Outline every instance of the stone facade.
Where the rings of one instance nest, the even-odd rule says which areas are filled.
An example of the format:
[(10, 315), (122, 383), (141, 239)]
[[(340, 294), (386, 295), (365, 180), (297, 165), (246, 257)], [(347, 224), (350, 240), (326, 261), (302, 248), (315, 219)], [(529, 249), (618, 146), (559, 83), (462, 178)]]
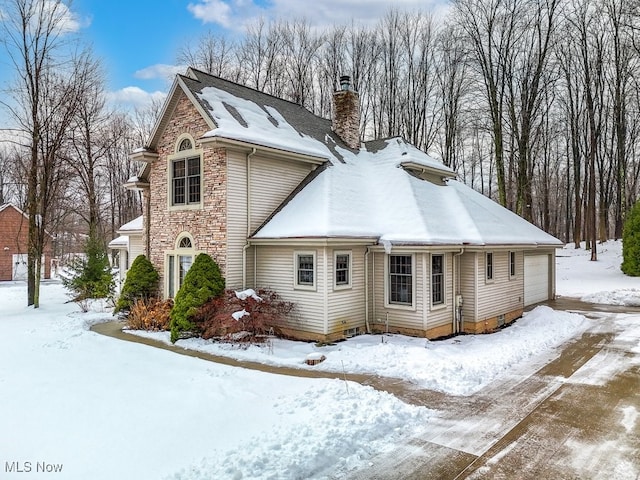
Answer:
[[(161, 276), (161, 285), (164, 285), (165, 251), (174, 250), (177, 238), (182, 232), (188, 232), (194, 239), (194, 250), (207, 253), (213, 257), (219, 265), (224, 275), (226, 271), (227, 213), (226, 209), (227, 171), (227, 161), (226, 150), (221, 148), (202, 147), (197, 140), (210, 128), (185, 94), (181, 93), (173, 114), (162, 133), (157, 146), (158, 157), (152, 164), (149, 179), (150, 183), (149, 216), (149, 240), (151, 261), (157, 268)], [(174, 154), (178, 138), (184, 134), (189, 134), (196, 141), (195, 150), (202, 150), (201, 191), (202, 207), (169, 208), (169, 156)]]
[(335, 133), (339, 135), (346, 144), (351, 148), (356, 150), (360, 148), (359, 121), (360, 121), (359, 102), (359, 97), (358, 93), (350, 89), (334, 92), (333, 101), (334, 99), (334, 113), (332, 121), (332, 128)]

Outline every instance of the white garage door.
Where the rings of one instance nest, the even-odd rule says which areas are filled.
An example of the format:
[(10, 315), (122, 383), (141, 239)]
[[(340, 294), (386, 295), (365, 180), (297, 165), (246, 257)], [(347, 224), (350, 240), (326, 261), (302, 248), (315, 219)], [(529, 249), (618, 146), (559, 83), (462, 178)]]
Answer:
[(533, 255), (524, 257), (524, 305), (526, 306), (543, 301), (548, 300), (549, 296), (549, 255)]

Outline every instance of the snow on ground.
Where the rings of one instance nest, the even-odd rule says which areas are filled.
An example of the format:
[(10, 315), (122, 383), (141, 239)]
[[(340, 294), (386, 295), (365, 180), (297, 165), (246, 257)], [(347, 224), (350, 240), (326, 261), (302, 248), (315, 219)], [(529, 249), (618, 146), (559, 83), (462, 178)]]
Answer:
[[(311, 343), (275, 339), (265, 345), (238, 346), (199, 339), (180, 340), (175, 344), (185, 348), (243, 360), (281, 366), (337, 372), (363, 373), (404, 379), (421, 387), (456, 395), (469, 395), (478, 391), (492, 381), (508, 372), (513, 366), (521, 364), (539, 354), (547, 352), (586, 329), (589, 324), (583, 316), (554, 310), (541, 305), (510, 327), (491, 335), (472, 335), (455, 337), (447, 340), (435, 341), (398, 335), (362, 335), (328, 346), (321, 346)], [(169, 343), (169, 332), (130, 332), (135, 334)], [(320, 353), (326, 357), (326, 361), (314, 366), (305, 365), (305, 359), (311, 353)]]
[[(221, 365), (138, 344), (108, 338), (88, 330), (93, 323), (112, 319), (109, 309), (98, 303), (86, 314), (67, 300), (63, 287), (54, 281), (42, 284), (41, 309), (25, 308), (26, 284), (9, 282), (0, 284), (0, 465), (7, 479), (30, 467), (31, 474), (21, 473), (19, 478), (49, 478), (34, 473), (43, 464), (62, 465), (63, 479), (164, 478), (177, 480), (234, 479), (336, 478), (362, 466), (437, 420), (438, 412), (405, 404), (391, 395), (360, 385), (336, 380), (287, 377)], [(425, 387), (465, 396), (509, 375), (517, 364), (519, 372), (558, 352), (557, 346), (583, 332), (591, 322), (584, 317), (539, 307), (506, 329), (492, 335), (462, 336), (441, 342), (393, 335), (362, 336), (322, 348), (310, 343), (274, 341), (270, 347), (242, 349), (192, 339), (181, 343), (187, 348), (214, 349), (214, 353), (287, 366), (355, 372), (402, 378)], [(600, 262), (589, 263), (583, 252), (564, 248), (558, 261), (558, 294), (566, 296), (597, 294), (599, 299), (636, 288), (637, 280), (624, 277), (619, 270), (619, 243), (608, 243), (600, 247)], [(637, 349), (637, 317), (620, 317), (617, 321)], [(314, 368), (303, 364), (304, 358), (319, 351), (328, 358)], [(637, 423), (637, 411), (628, 409), (619, 413), (624, 426)]]
[(575, 249), (573, 243), (567, 245), (563, 248), (557, 250), (556, 258), (557, 270), (557, 294), (563, 296), (580, 298), (586, 302), (614, 305), (635, 306), (640, 306), (640, 278), (625, 276), (620, 269), (622, 261), (622, 242), (610, 240), (602, 244), (597, 244), (597, 262), (590, 262), (591, 250), (585, 250), (583, 242), (580, 249)]
[(0, 443), (0, 466), (5, 478), (44, 478), (34, 474), (40, 464), (62, 465), (63, 479), (135, 479), (318, 478), (355, 468), (415, 432), (433, 412), (425, 408), (405, 404), (394, 397), (357, 384), (325, 379), (296, 379), (225, 366), (102, 336), (87, 329), (93, 323), (113, 318), (104, 307), (83, 315), (75, 304), (67, 304), (62, 285), (50, 282), (42, 284), (41, 309), (26, 308), (26, 285), (17, 283), (0, 284)]

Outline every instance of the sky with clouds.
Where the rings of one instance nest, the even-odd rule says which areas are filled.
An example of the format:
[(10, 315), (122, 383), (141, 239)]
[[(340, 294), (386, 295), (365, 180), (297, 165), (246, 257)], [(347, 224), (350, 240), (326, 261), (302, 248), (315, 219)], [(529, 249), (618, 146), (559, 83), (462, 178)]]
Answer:
[[(125, 108), (147, 103), (153, 98), (163, 98), (175, 74), (184, 70), (183, 66), (175, 65), (179, 48), (194, 41), (208, 31), (234, 38), (241, 36), (246, 25), (259, 17), (270, 19), (283, 19), (304, 18), (319, 28), (354, 21), (365, 24), (375, 24), (390, 8), (427, 10), (439, 14), (447, 10), (448, 0), (312, 0), (205, 0), (132, 0), (124, 7), (119, 3), (102, 0), (73, 0), (69, 14), (68, 27), (76, 30), (83, 40), (89, 43), (104, 65), (110, 101)], [(6, 53), (0, 44), (0, 90), (6, 90), (15, 74)]]

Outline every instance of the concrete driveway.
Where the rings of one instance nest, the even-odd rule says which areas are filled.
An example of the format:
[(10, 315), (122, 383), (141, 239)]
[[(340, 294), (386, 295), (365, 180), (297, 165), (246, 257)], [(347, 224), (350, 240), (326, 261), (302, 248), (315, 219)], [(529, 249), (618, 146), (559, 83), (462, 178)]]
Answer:
[(369, 468), (351, 474), (350, 479), (622, 479), (637, 480), (640, 476), (640, 309), (599, 307), (569, 300), (548, 303), (553, 309), (580, 311), (594, 323), (582, 337), (566, 345), (559, 357), (542, 359), (536, 373), (514, 371), (508, 379), (491, 385), (477, 394), (467, 397), (453, 397), (425, 391), (413, 391), (405, 384), (398, 384), (396, 388), (387, 388), (406, 401), (438, 410), (440, 414), (427, 425), (427, 433), (373, 461)]

